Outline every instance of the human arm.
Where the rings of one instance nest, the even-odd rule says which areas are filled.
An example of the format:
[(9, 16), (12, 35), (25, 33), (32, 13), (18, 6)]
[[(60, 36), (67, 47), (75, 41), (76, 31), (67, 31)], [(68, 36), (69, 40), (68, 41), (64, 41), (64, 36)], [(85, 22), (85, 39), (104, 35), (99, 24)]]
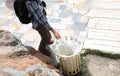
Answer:
[(34, 1), (27, 1), (28, 9), (34, 16), (36, 20), (40, 25), (41, 23), (53, 33), (56, 38), (56, 39), (60, 39), (60, 35), (59, 34), (56, 30), (52, 28), (43, 14), (43, 10), (41, 6), (37, 6), (39, 5)]

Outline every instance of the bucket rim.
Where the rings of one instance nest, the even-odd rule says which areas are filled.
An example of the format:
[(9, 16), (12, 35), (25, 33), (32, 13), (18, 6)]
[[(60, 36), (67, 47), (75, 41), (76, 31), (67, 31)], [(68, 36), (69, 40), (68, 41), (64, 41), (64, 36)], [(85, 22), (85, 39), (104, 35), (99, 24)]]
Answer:
[[(73, 54), (68, 56), (64, 55), (61, 55), (57, 53), (54, 51), (53, 51), (52, 46), (55, 45), (58, 40), (54, 40), (56, 41), (51, 45), (50, 46), (50, 47), (52, 50), (55, 55), (59, 57), (64, 57), (65, 58), (72, 57), (81, 53), (82, 51), (83, 45), (83, 41), (78, 38), (79, 37), (74, 36), (74, 38), (78, 39), (80, 42), (80, 46), (81, 44), (80, 48), (81, 49), (77, 52)], [(71, 36), (64, 36), (61, 38), (68, 37), (73, 37)]]

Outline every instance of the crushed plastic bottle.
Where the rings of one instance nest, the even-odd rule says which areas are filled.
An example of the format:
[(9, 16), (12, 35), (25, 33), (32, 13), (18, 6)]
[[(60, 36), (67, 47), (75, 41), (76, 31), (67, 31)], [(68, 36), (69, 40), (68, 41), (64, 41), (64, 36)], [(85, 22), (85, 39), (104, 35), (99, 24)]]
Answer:
[(51, 50), (54, 50), (52, 51), (59, 55), (63, 56), (67, 56), (74, 55), (80, 53), (82, 47), (82, 43), (77, 37), (67, 36), (65, 37), (64, 37), (56, 41), (55, 42), (52, 46), (51, 44)]
[(76, 46), (75, 44), (74, 48), (71, 47), (73, 47), (72, 43), (73, 44), (71, 41), (65, 40), (58, 40), (60, 41), (56, 42), (55, 46), (54, 44), (52, 48), (54, 49), (54, 51), (60, 55), (62, 55), (69, 56), (74, 54), (74, 51)]

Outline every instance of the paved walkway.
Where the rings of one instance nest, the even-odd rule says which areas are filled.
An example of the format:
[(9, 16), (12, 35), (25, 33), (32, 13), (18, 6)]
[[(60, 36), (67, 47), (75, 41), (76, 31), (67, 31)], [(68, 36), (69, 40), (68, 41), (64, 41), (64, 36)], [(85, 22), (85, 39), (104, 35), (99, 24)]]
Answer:
[(92, 4), (91, 2), (91, 6), (92, 10), (91, 8), (90, 10), (85, 16), (89, 17), (89, 21), (87, 27), (88, 31), (87, 36), (87, 40), (86, 38), (84, 47), (86, 48), (95, 49), (106, 51), (104, 52), (120, 53), (120, 0), (93, 0)]
[[(54, 0), (48, 1), (50, 0), (45, 0), (48, 6), (47, 8), (48, 16), (48, 20), (53, 27), (58, 30), (61, 35), (61, 36), (68, 35), (75, 35), (79, 37), (84, 43), (85, 40), (84, 47), (84, 48), (88, 48), (95, 49), (104, 50), (108, 52), (120, 53), (120, 11), (120, 0), (90, 0), (92, 1), (86, 0), (75, 0), (77, 1), (69, 0)], [(20, 38), (23, 44), (32, 46), (37, 49), (40, 41), (40, 37), (37, 31), (33, 30), (31, 24), (27, 25), (25, 25), (21, 24), (15, 15), (13, 10), (8, 9), (7, 7), (12, 8), (10, 5), (12, 5), (12, 0), (6, 0), (8, 1), (7, 5), (3, 0), (0, 0), (0, 29), (4, 29), (7, 30), (11, 32), (19, 38)], [(86, 37), (86, 33), (87, 35), (87, 40)], [(55, 39), (54, 36), (53, 39)], [(86, 27), (87, 25), (87, 29)]]
[[(85, 38), (85, 33), (84, 35), (85, 31), (84, 33), (87, 24), (86, 23), (88, 19), (89, 18), (84, 17), (83, 15), (88, 11), (88, 7), (84, 6), (86, 5), (86, 2), (83, 0), (78, 1), (68, 0), (45, 0), (48, 6), (47, 8), (48, 16), (48, 20), (53, 27), (58, 30), (61, 35), (61, 36), (68, 35), (76, 35), (82, 39), (83, 41)], [(15, 15), (13, 10), (9, 10), (12, 9), (11, 5), (13, 4), (12, 0), (7, 0), (7, 2), (4, 2), (4, 0), (0, 0), (0, 29), (4, 29), (9, 31), (11, 32), (19, 38), (21, 39), (21, 40), (24, 45), (28, 45), (32, 46), (37, 49), (40, 42), (40, 37), (37, 31), (32, 29), (32, 25), (31, 24), (27, 25), (25, 25), (21, 24)], [(54, 36), (53, 39), (55, 39)], [(81, 30), (81, 35), (80, 33)], [(9, 8), (11, 9), (8, 9)]]

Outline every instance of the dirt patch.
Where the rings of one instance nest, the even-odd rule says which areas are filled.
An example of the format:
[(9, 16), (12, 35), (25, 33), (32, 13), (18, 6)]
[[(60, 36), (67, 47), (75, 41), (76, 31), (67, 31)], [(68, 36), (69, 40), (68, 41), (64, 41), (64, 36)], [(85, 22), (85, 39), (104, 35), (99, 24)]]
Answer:
[(19, 51), (20, 52), (16, 52), (12, 54), (2, 55), (0, 55), (0, 68), (10, 68), (8, 67), (20, 70), (24, 70), (31, 66), (33, 66), (37, 64), (39, 64), (45, 68), (53, 69), (57, 69), (51, 64), (51, 62), (50, 58), (46, 56), (41, 54), (41, 53), (37, 51), (33, 52), (29, 52)]

